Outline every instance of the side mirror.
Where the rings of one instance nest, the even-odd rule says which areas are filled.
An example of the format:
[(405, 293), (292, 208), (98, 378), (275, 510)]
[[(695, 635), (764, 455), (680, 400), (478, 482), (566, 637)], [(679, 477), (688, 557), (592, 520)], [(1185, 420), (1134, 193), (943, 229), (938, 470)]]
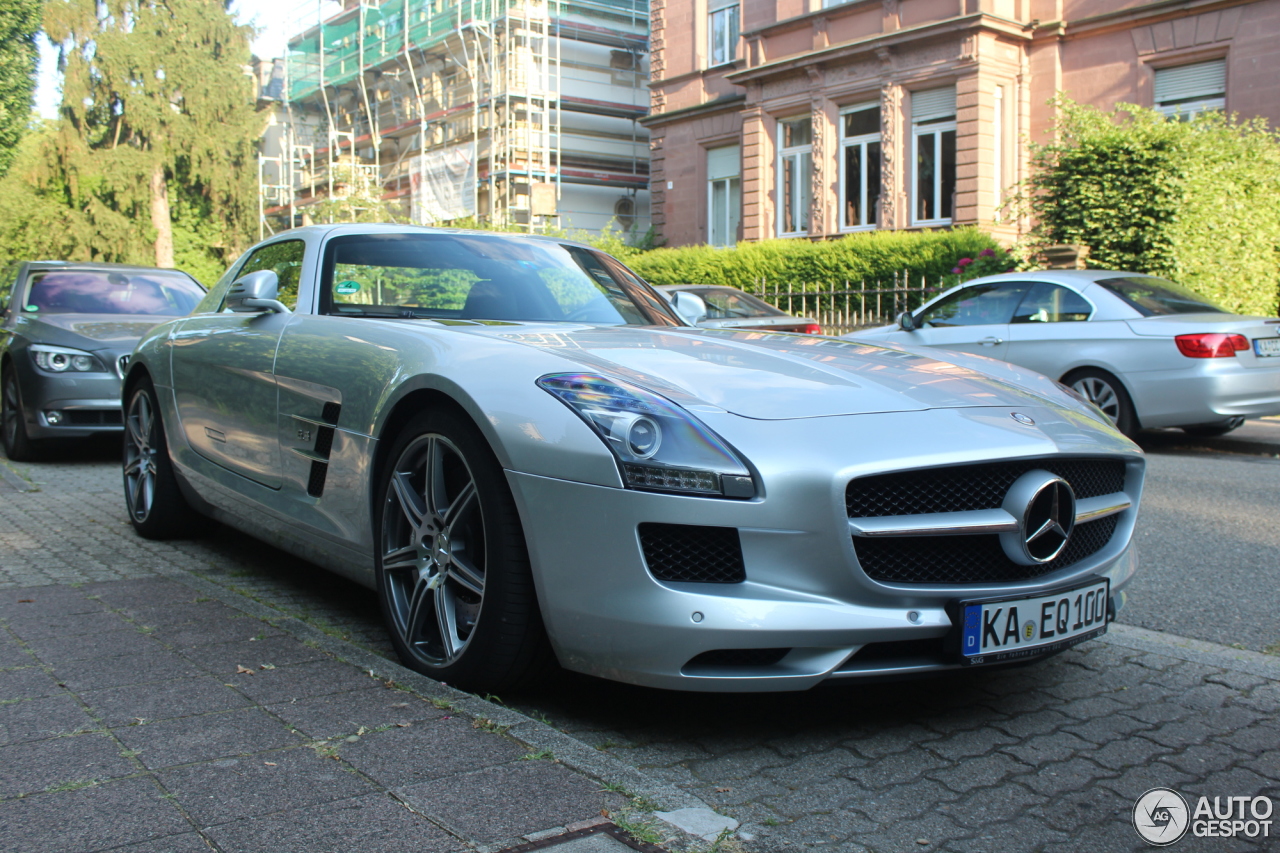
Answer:
[(677, 313), (687, 322), (691, 325), (695, 325), (700, 321), (705, 319), (707, 315), (707, 309), (705, 301), (695, 294), (682, 291), (676, 291), (672, 295), (670, 300)]
[(900, 328), (904, 331), (910, 332), (915, 330), (919, 327), (912, 312), (908, 311), (904, 311), (898, 316), (897, 321)]
[(275, 313), (290, 313), (289, 309), (277, 300), (278, 292), (278, 276), (273, 270), (260, 270), (248, 274), (236, 280), (229, 290), (226, 299), (226, 307), (237, 313), (260, 313), (264, 311)]

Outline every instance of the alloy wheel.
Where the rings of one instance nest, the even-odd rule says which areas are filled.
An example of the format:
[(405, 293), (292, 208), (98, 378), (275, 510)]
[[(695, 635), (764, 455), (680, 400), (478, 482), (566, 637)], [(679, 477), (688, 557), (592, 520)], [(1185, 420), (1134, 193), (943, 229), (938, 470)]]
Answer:
[(1114, 423), (1118, 423), (1121, 414), (1122, 406), (1120, 399), (1113, 387), (1103, 379), (1093, 376), (1087, 376), (1074, 381), (1071, 387), (1098, 407)]
[(156, 420), (150, 396), (142, 390), (132, 397), (126, 417), (124, 457), (124, 476), (130, 513), (137, 521), (145, 521), (152, 510), (156, 489), (157, 467), (155, 457), (155, 438)]
[(392, 471), (383, 505), (381, 547), (385, 590), (393, 627), (415, 658), (426, 666), (439, 669), (458, 660), (470, 644), (484, 599), (486, 570), (485, 525), (475, 478), (459, 447), (442, 434), (426, 433), (407, 445)]

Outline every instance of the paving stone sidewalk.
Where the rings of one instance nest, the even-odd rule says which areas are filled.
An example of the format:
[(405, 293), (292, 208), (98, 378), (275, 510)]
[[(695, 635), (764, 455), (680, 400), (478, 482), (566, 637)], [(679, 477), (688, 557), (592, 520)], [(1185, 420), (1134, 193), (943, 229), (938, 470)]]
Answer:
[(149, 578), (68, 586), (9, 587), (0, 594), (0, 848), (8, 853), (71, 851), (300, 851), (428, 851), (435, 853), (499, 848), (601, 823), (601, 811), (623, 807), (627, 799), (505, 734), (508, 725), (463, 713), (444, 695), (425, 697), (377, 675), (175, 579)]

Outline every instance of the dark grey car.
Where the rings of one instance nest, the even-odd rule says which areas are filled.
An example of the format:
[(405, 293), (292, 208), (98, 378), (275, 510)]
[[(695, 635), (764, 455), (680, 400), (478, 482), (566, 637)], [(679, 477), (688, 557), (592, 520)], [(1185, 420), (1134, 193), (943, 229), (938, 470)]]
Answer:
[(0, 314), (0, 431), (7, 457), (20, 461), (34, 458), (43, 439), (84, 437), (100, 432), (121, 432), (123, 425), (120, 400), (122, 371), (139, 339), (157, 323), (189, 313), (204, 295), (204, 287), (181, 271), (122, 265), (42, 261), (21, 263)]

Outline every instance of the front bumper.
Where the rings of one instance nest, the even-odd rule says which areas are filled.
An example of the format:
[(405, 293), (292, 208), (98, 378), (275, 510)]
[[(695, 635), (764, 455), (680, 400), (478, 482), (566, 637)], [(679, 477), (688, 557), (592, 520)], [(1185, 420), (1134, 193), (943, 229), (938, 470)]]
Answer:
[[(1142, 462), (1131, 446), (1105, 438), (1091, 447), (1069, 446), (1039, 430), (995, 421), (988, 410), (977, 409), (746, 423), (748, 435), (734, 434), (735, 445), (759, 467), (765, 494), (749, 502), (637, 492), (508, 471), (508, 478), (522, 515), (544, 619), (562, 665), (581, 672), (654, 687), (707, 691), (777, 691), (805, 689), (829, 678), (875, 677), (940, 671), (960, 666), (938, 653), (951, 626), (946, 607), (956, 599), (1040, 592), (1089, 575), (1109, 577), (1115, 610), (1137, 562), (1130, 538), (1142, 480)], [(1065, 451), (1103, 455), (1116, 450), (1130, 462), (1128, 490), (1134, 499), (1107, 548), (1067, 568), (1030, 581), (957, 585), (894, 585), (871, 580), (859, 567), (843, 503), (845, 484), (860, 474), (1024, 456), (1045, 456)], [(644, 523), (729, 527), (737, 529), (747, 579), (737, 584), (658, 581), (647, 567), (638, 529)], [(879, 443), (912, 450), (869, 461), (859, 435), (893, 436)], [(721, 650), (751, 650), (753, 654), (728, 663)], [(774, 660), (764, 650), (787, 650)]]
[[(53, 374), (26, 364), (17, 369), (28, 436), (33, 439), (85, 437), (100, 433), (122, 432), (121, 379), (114, 373)], [(59, 423), (51, 423), (50, 412), (59, 412)], [(16, 363), (27, 360), (14, 358)]]

